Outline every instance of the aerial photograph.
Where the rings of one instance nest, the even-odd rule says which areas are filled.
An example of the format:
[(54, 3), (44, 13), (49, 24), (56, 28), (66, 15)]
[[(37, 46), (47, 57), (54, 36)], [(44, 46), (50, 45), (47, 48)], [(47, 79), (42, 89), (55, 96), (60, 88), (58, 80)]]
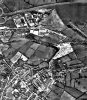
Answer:
[(87, 0), (0, 0), (0, 100), (87, 100)]

